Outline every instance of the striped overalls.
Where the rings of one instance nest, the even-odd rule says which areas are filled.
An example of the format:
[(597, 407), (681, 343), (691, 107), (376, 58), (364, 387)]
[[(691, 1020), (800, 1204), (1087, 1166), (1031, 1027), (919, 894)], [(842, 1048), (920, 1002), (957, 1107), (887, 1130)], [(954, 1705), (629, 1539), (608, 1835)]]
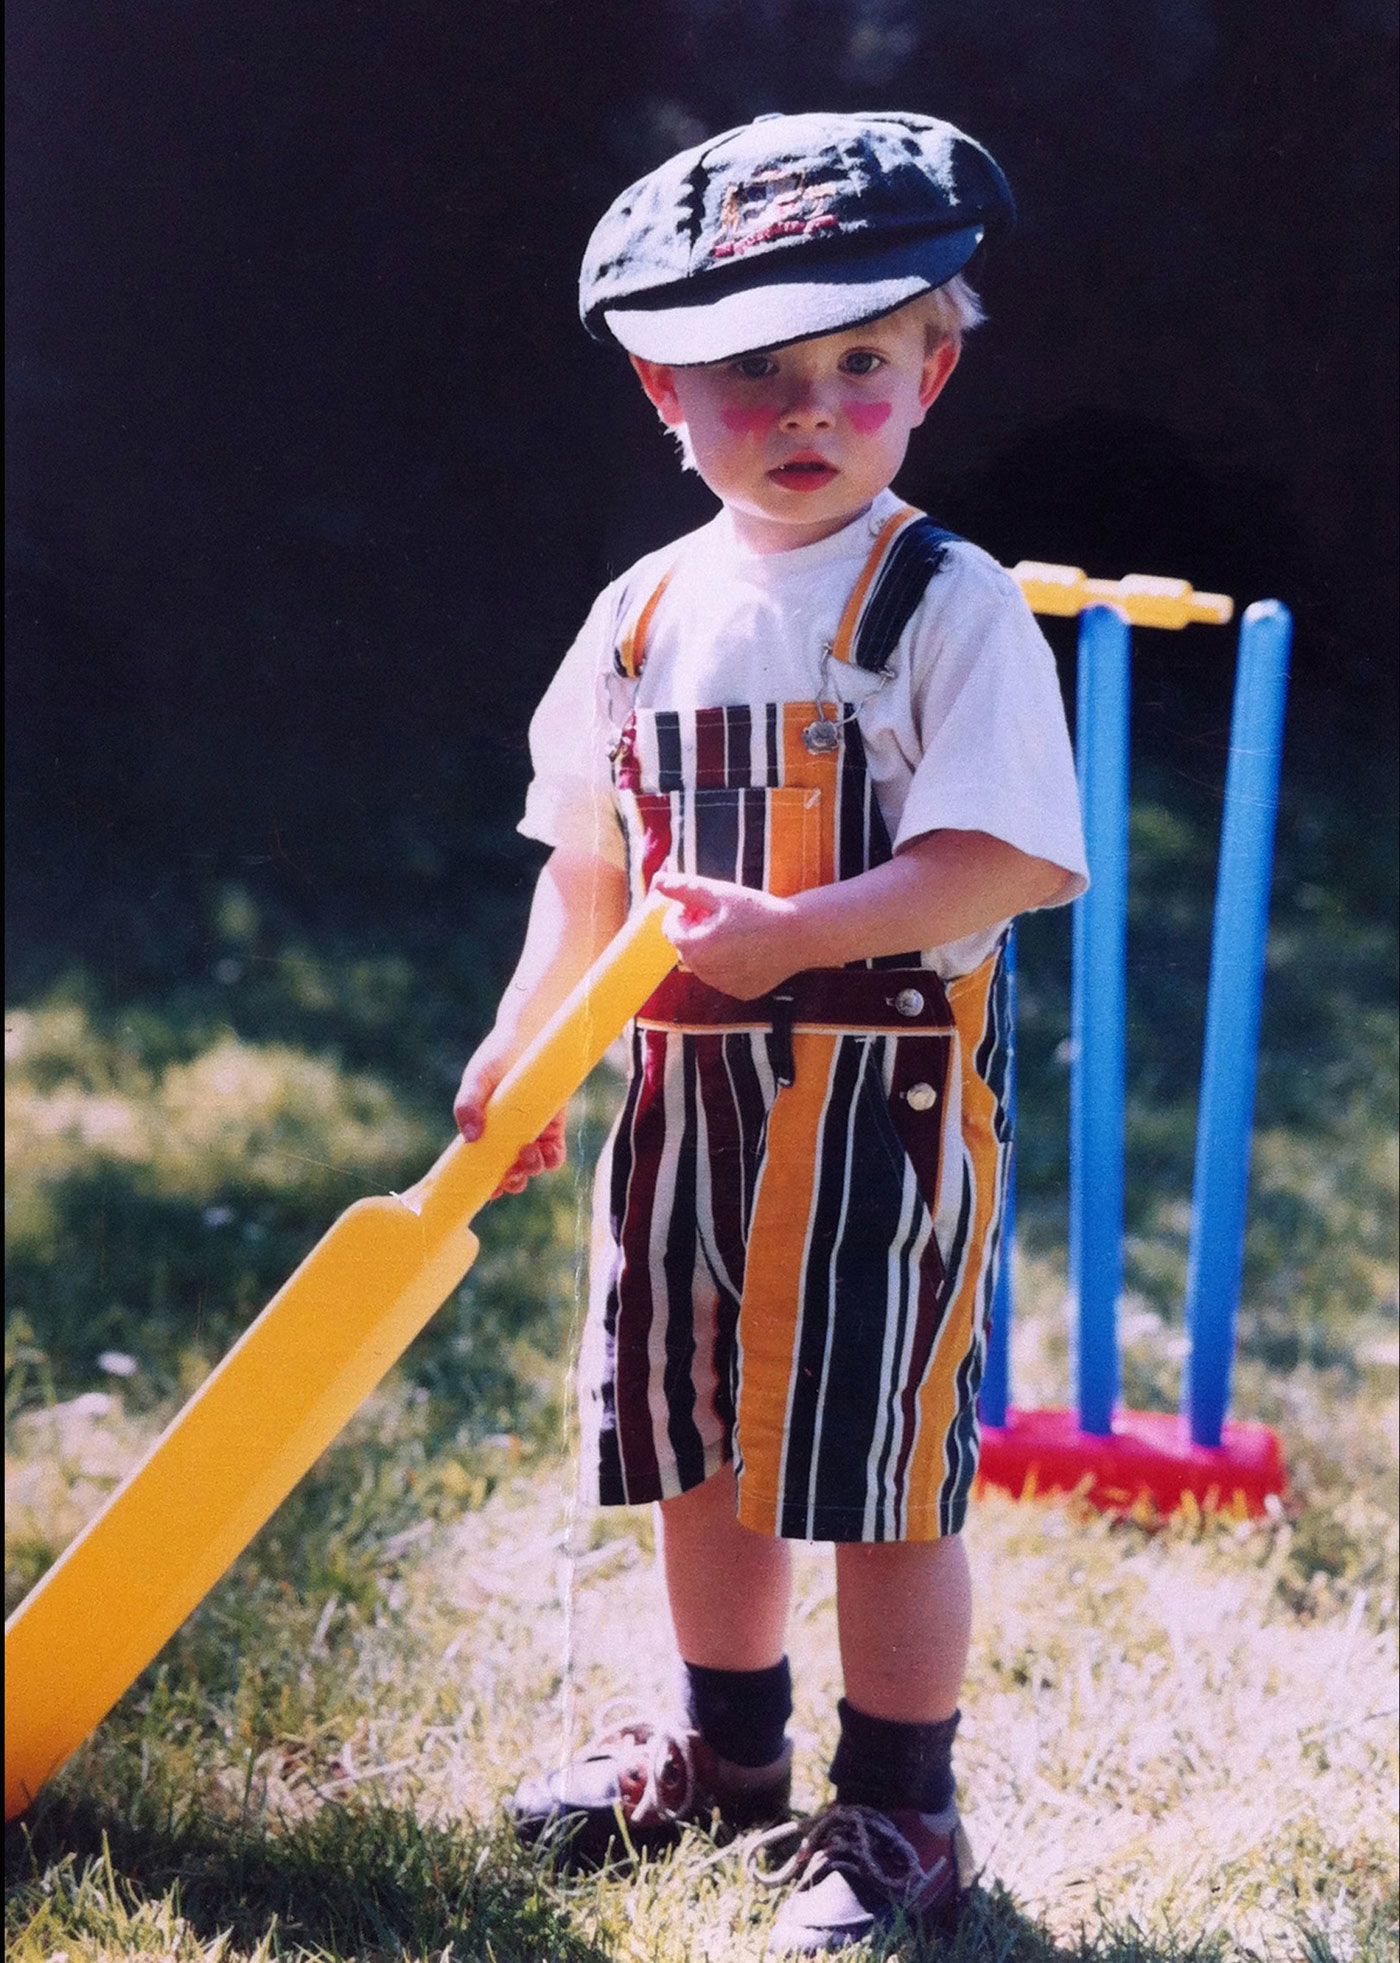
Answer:
[[(800, 974), (763, 999), (735, 1001), (678, 972), (648, 1001), (632, 1029), (629, 1089), (597, 1176), (593, 1293), (581, 1371), (585, 1442), (603, 1504), (668, 1498), (696, 1486), (733, 1456), (741, 1522), (770, 1536), (831, 1541), (929, 1540), (960, 1530), (978, 1457), (977, 1405), (1009, 1147), (1004, 1083), (1010, 1036), (1001, 952), (946, 986), (915, 954)], [(614, 783), (635, 905), (663, 864), (785, 895), (860, 874), (890, 858), (890, 841), (866, 770), (860, 724), (838, 700), (676, 710), (631, 709), (614, 753)], [(849, 600), (829, 658), (881, 672), (941, 558), (947, 535), (907, 508), (886, 523)], [(638, 678), (663, 582), (634, 613), (616, 654), (619, 675)]]

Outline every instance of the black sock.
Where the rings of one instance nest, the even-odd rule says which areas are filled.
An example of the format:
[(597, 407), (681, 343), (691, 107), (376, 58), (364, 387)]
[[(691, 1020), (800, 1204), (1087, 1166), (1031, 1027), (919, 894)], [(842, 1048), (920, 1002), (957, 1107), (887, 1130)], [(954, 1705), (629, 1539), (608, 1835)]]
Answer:
[(783, 1752), (787, 1722), (792, 1712), (791, 1673), (786, 1656), (773, 1666), (753, 1671), (726, 1671), (687, 1663), (683, 1665), (686, 1708), (692, 1724), (712, 1750), (735, 1765), (757, 1769), (775, 1762)]
[(952, 1747), (960, 1713), (938, 1723), (904, 1723), (875, 1718), (857, 1710), (844, 1699), (838, 1704), (842, 1733), (829, 1771), (839, 1803), (866, 1805), (883, 1812), (908, 1808), (929, 1813), (941, 1813), (952, 1803), (956, 1789), (951, 1764)]

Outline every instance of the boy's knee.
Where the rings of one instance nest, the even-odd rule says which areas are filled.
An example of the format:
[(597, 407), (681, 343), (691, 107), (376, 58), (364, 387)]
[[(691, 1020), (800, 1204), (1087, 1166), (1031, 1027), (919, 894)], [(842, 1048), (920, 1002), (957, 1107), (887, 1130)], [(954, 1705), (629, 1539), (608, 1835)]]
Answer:
[(963, 1537), (960, 1531), (929, 1540), (913, 1540), (837, 1543), (836, 1550), (838, 1571), (843, 1565), (856, 1570), (909, 1567), (937, 1567), (944, 1564), (960, 1563), (965, 1554)]

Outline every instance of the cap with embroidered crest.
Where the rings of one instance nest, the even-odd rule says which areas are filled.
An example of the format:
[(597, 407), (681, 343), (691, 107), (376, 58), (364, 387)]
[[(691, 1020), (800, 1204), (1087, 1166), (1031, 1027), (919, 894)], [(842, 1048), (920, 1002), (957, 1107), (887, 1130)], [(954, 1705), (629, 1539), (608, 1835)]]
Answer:
[(583, 260), (579, 308), (588, 331), (646, 359), (679, 366), (707, 363), (858, 325), (945, 283), (965, 267), (985, 238), (1011, 225), (1015, 207), (1005, 177), (987, 150), (947, 122), (924, 116), (892, 112), (767, 114), (670, 158), (619, 196), (596, 227)]

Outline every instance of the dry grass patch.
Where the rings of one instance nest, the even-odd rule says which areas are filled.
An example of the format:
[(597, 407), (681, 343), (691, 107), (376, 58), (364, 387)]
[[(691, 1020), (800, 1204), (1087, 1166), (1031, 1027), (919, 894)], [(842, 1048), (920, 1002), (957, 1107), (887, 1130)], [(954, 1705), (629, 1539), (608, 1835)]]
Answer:
[[(29, 1852), (13, 1841), (12, 1953), (18, 1959), (142, 1954), (201, 1957), (410, 1955), (673, 1963), (758, 1956), (773, 1903), (732, 1850), (693, 1835), (679, 1857), (631, 1880), (561, 1882), (522, 1858), (499, 1833), (500, 1804), (523, 1768), (559, 1758), (586, 1740), (601, 1704), (620, 1690), (665, 1704), (673, 1670), (648, 1516), (580, 1510), (559, 1461), (512, 1471), (504, 1460), (486, 1502), (462, 1517), (375, 1532), (372, 1511), (342, 1520), (342, 1586), (297, 1591), (260, 1573), (256, 1547), (52, 1790)], [(1305, 1496), (1297, 1517), (1248, 1526), (1174, 1525), (1155, 1532), (1056, 1507), (984, 1499), (970, 1535), (980, 1605), (959, 1760), (967, 1817), (983, 1872), (982, 1895), (949, 1957), (1207, 1963), (1207, 1959), (1379, 1958), (1393, 1952), (1396, 1636), (1393, 1521), (1382, 1488)], [(830, 1552), (813, 1548), (799, 1557), (791, 1651), (797, 1683), (798, 1805), (821, 1803), (838, 1691)], [(393, 1453), (413, 1432), (399, 1386), (383, 1394), (346, 1451)], [(69, 1463), (76, 1479), (130, 1443), (117, 1402), (88, 1416)], [(1312, 1384), (1311, 1420), (1325, 1435), (1333, 1412), (1326, 1382)], [(1326, 1505), (1351, 1509), (1334, 1543)], [(907, 1941), (870, 1954), (924, 1955)]]

